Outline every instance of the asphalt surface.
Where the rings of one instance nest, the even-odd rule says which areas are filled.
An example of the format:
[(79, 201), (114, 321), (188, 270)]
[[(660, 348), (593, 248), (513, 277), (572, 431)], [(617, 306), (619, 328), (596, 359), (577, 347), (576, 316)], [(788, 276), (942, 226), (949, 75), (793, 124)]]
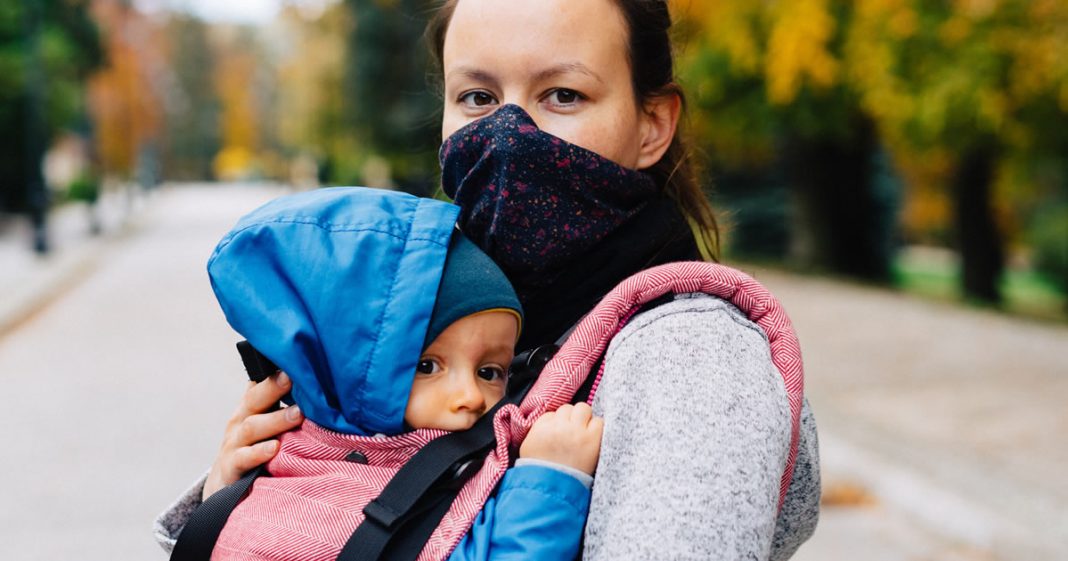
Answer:
[[(879, 559), (947, 559), (1064, 560), (1068, 556), (1068, 482), (1060, 474), (1068, 456), (1068, 365), (1063, 356), (1068, 347), (1068, 326), (1026, 321), (985, 310), (972, 309), (830, 280), (757, 270), (752, 273), (775, 293), (790, 313), (801, 340), (806, 369), (806, 390), (820, 426), (824, 478), (827, 482), (825, 522), (852, 514), (852, 522), (871, 517), (874, 533), (885, 534), (878, 521), (886, 517), (889, 532), (899, 520), (918, 529), (914, 543), (929, 544), (919, 551), (886, 558), (876, 546), (854, 550)], [(855, 541), (849, 530), (822, 523), (809, 550)], [(859, 505), (839, 489), (860, 488), (871, 500)]]
[[(23, 257), (20, 232), (0, 230), (0, 367), (8, 400), (0, 410), (5, 449), (0, 458), (3, 504), (0, 514), (0, 557), (15, 560), (136, 560), (165, 558), (150, 536), (152, 518), (208, 465), (217, 447), (223, 426), (244, 388), (243, 372), (232, 344), (239, 338), (227, 327), (208, 286), (204, 266), (215, 243), (240, 215), (285, 190), (260, 186), (187, 185), (167, 188), (119, 207), (101, 239), (85, 238), (75, 212), (57, 219), (57, 257), (37, 261)], [(1068, 328), (920, 300), (866, 287), (757, 269), (749, 271), (783, 301), (799, 332), (806, 364), (806, 386), (820, 429), (825, 502), (818, 533), (794, 558), (802, 560), (1037, 560), (1068, 559), (1068, 486), (1058, 469), (1068, 457), (1068, 415), (1063, 404), (1068, 396)]]

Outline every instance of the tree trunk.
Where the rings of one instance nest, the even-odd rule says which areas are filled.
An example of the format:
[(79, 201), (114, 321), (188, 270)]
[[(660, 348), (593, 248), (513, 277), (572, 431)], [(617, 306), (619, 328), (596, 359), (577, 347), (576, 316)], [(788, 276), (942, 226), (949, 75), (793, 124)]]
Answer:
[(858, 118), (850, 138), (791, 139), (784, 150), (788, 181), (794, 187), (796, 219), (792, 229), (794, 241), (791, 253), (800, 263), (871, 281), (885, 282), (889, 280), (894, 214), (875, 193), (874, 174), (878, 145), (873, 125), (866, 119)]
[(999, 284), (1004, 268), (1004, 254), (1001, 237), (996, 224), (992, 206), (992, 192), (997, 156), (997, 150), (993, 143), (984, 143), (969, 149), (962, 156), (953, 179), (953, 192), (957, 243), (962, 261), (962, 287), (966, 297), (993, 304), (1000, 304), (1002, 300)]

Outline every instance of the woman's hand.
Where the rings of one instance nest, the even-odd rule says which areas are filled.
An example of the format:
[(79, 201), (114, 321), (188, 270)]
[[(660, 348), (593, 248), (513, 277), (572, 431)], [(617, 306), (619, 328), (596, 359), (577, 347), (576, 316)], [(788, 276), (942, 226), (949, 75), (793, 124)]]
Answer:
[(537, 420), (521, 446), (520, 457), (539, 459), (564, 465), (592, 475), (597, 465), (604, 425), (603, 419), (593, 416), (591, 407), (584, 402), (576, 405), (564, 404), (557, 411), (546, 413)]
[(270, 411), (291, 388), (291, 381), (285, 373), (280, 372), (257, 384), (250, 382), (239, 406), (227, 424), (222, 445), (204, 485), (202, 500), (205, 500), (217, 491), (239, 479), (243, 474), (273, 458), (279, 447), (277, 436), (300, 425), (304, 418), (297, 406), (291, 406), (275, 411)]

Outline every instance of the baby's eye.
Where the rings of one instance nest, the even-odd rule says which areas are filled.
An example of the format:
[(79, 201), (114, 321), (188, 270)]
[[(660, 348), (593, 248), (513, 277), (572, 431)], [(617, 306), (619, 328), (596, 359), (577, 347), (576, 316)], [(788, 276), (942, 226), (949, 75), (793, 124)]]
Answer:
[(437, 361), (433, 359), (421, 359), (417, 364), (416, 372), (420, 374), (433, 374), (439, 372), (441, 368)]
[(459, 99), (461, 103), (470, 108), (478, 108), (488, 106), (493, 104), (497, 101), (492, 95), (484, 91), (478, 90), (463, 94)]
[(479, 369), (477, 374), (481, 378), (487, 381), (496, 381), (503, 380), (506, 376), (504, 369), (496, 366), (484, 366)]

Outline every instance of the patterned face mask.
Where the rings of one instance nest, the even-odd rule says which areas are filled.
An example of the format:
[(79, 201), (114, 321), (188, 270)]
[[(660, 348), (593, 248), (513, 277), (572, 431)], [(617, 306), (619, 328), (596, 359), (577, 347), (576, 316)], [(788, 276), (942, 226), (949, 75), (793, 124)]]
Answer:
[(623, 167), (597, 154), (539, 130), (530, 116), (520, 107), (509, 104), (457, 131), (444, 142), (439, 152), (443, 189), (461, 208), (459, 223), (461, 230), (485, 251), (513, 278), (555, 269), (580, 256), (619, 227), (657, 194), (657, 187), (650, 175)]

